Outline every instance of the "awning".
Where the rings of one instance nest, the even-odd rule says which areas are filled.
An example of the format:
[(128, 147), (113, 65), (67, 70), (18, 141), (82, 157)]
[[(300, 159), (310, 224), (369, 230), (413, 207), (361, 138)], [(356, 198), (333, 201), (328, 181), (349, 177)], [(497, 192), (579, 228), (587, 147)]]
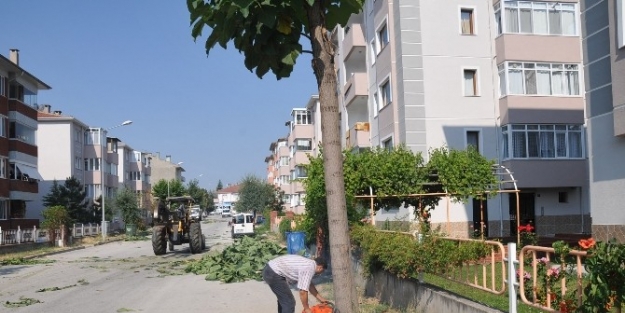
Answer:
[(22, 174), (26, 174), (31, 179), (35, 179), (41, 181), (43, 180), (42, 176), (39, 174), (37, 169), (33, 167), (28, 166), (21, 164), (20, 165), (16, 165), (16, 166)]

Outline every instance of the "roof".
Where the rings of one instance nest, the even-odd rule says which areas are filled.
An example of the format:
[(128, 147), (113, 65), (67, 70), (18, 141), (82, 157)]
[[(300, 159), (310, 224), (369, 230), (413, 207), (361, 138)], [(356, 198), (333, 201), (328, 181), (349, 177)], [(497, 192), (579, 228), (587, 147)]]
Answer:
[(64, 115), (60, 114), (50, 113), (39, 111), (37, 111), (37, 120), (41, 122), (44, 121), (56, 122), (56, 121), (60, 122), (65, 121), (70, 122), (74, 122), (86, 128), (90, 127), (89, 126), (83, 122), (72, 116)]
[(232, 185), (217, 191), (218, 194), (236, 193), (240, 192), (239, 191), (240, 186), (238, 185)]
[(11, 60), (0, 54), (0, 68), (6, 68), (8, 72), (14, 72), (18, 75), (23, 75), (28, 79), (34, 82), (39, 90), (46, 90), (51, 89), (51, 87), (39, 79), (22, 68), (11, 61)]

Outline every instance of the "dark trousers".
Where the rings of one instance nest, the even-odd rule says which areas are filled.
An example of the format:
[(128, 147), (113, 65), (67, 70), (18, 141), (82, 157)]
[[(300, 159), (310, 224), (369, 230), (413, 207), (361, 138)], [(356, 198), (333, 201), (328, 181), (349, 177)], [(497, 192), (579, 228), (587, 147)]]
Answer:
[(294, 313), (296, 304), (295, 299), (285, 278), (277, 274), (273, 271), (269, 265), (266, 265), (263, 271), (263, 279), (269, 286), (272, 291), (277, 297), (278, 309), (278, 313)]

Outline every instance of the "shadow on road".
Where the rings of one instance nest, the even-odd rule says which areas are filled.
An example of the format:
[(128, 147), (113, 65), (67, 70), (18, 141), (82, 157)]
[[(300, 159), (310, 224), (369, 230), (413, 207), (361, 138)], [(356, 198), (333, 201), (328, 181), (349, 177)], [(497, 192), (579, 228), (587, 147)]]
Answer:
[(17, 273), (18, 272), (23, 269), (25, 269), (28, 267), (26, 266), (2, 266), (4, 267), (0, 267), (0, 276), (5, 276)]

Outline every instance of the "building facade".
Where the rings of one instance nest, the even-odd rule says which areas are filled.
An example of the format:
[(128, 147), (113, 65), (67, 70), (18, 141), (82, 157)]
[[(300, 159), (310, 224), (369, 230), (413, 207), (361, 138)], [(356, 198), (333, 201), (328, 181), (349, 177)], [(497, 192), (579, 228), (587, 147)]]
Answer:
[[(427, 160), (430, 149), (444, 147), (463, 149), (471, 146), (509, 171), (520, 192), (518, 217), (516, 192), (504, 193), (485, 202), (451, 203), (440, 206), (432, 212), (432, 222), (454, 236), (465, 237), (472, 235), (484, 215), (487, 236), (506, 236), (516, 234), (516, 222), (533, 225), (541, 235), (591, 231), (588, 203), (588, 179), (585, 126), (580, 9), (578, 1), (499, 1), (465, 0), (461, 1), (367, 0), (361, 13), (351, 16), (344, 28), (338, 26), (332, 33), (332, 39), (338, 46), (335, 60), (344, 147), (355, 151), (372, 147), (392, 148), (402, 144)], [(377, 212), (376, 221), (415, 219), (410, 208)], [(509, 189), (514, 185), (507, 184), (502, 188)]]
[(51, 106), (46, 104), (42, 106), (37, 114), (38, 122), (38, 139), (39, 155), (38, 166), (42, 179), (39, 184), (39, 194), (37, 199), (34, 203), (38, 209), (28, 213), (29, 218), (41, 218), (41, 212), (44, 208), (43, 199), (50, 191), (54, 181), (62, 185), (67, 178), (72, 177), (76, 178), (80, 183), (85, 184), (85, 174), (90, 168), (85, 166), (89, 164), (88, 160), (84, 158), (85, 143), (85, 134), (90, 127), (73, 116), (63, 115), (61, 111), (52, 111)]
[(581, 8), (586, 94), (586, 112), (588, 137), (589, 174), (590, 188), (589, 197), (592, 219), (592, 234), (599, 240), (606, 240), (616, 238), (621, 242), (625, 241), (625, 213), (622, 209), (625, 197), (622, 191), (625, 187), (625, 167), (623, 163), (625, 152), (625, 84), (625, 2), (621, 0), (601, 0), (595, 1), (581, 0)]
[(118, 177), (120, 185), (131, 190), (137, 194), (138, 204), (140, 208), (147, 210), (152, 209), (151, 175), (151, 154), (133, 149), (127, 143), (121, 142), (119, 146), (120, 153), (118, 155), (118, 162), (119, 166), (118, 170), (120, 174)]
[(41, 178), (38, 171), (37, 111), (39, 106), (37, 98), (39, 91), (52, 88), (19, 66), (19, 50), (11, 49), (8, 59), (0, 54), (0, 227), (11, 229), (22, 227), (31, 227), (38, 224), (38, 218), (27, 219), (41, 208), (32, 206), (39, 193), (39, 182)]

